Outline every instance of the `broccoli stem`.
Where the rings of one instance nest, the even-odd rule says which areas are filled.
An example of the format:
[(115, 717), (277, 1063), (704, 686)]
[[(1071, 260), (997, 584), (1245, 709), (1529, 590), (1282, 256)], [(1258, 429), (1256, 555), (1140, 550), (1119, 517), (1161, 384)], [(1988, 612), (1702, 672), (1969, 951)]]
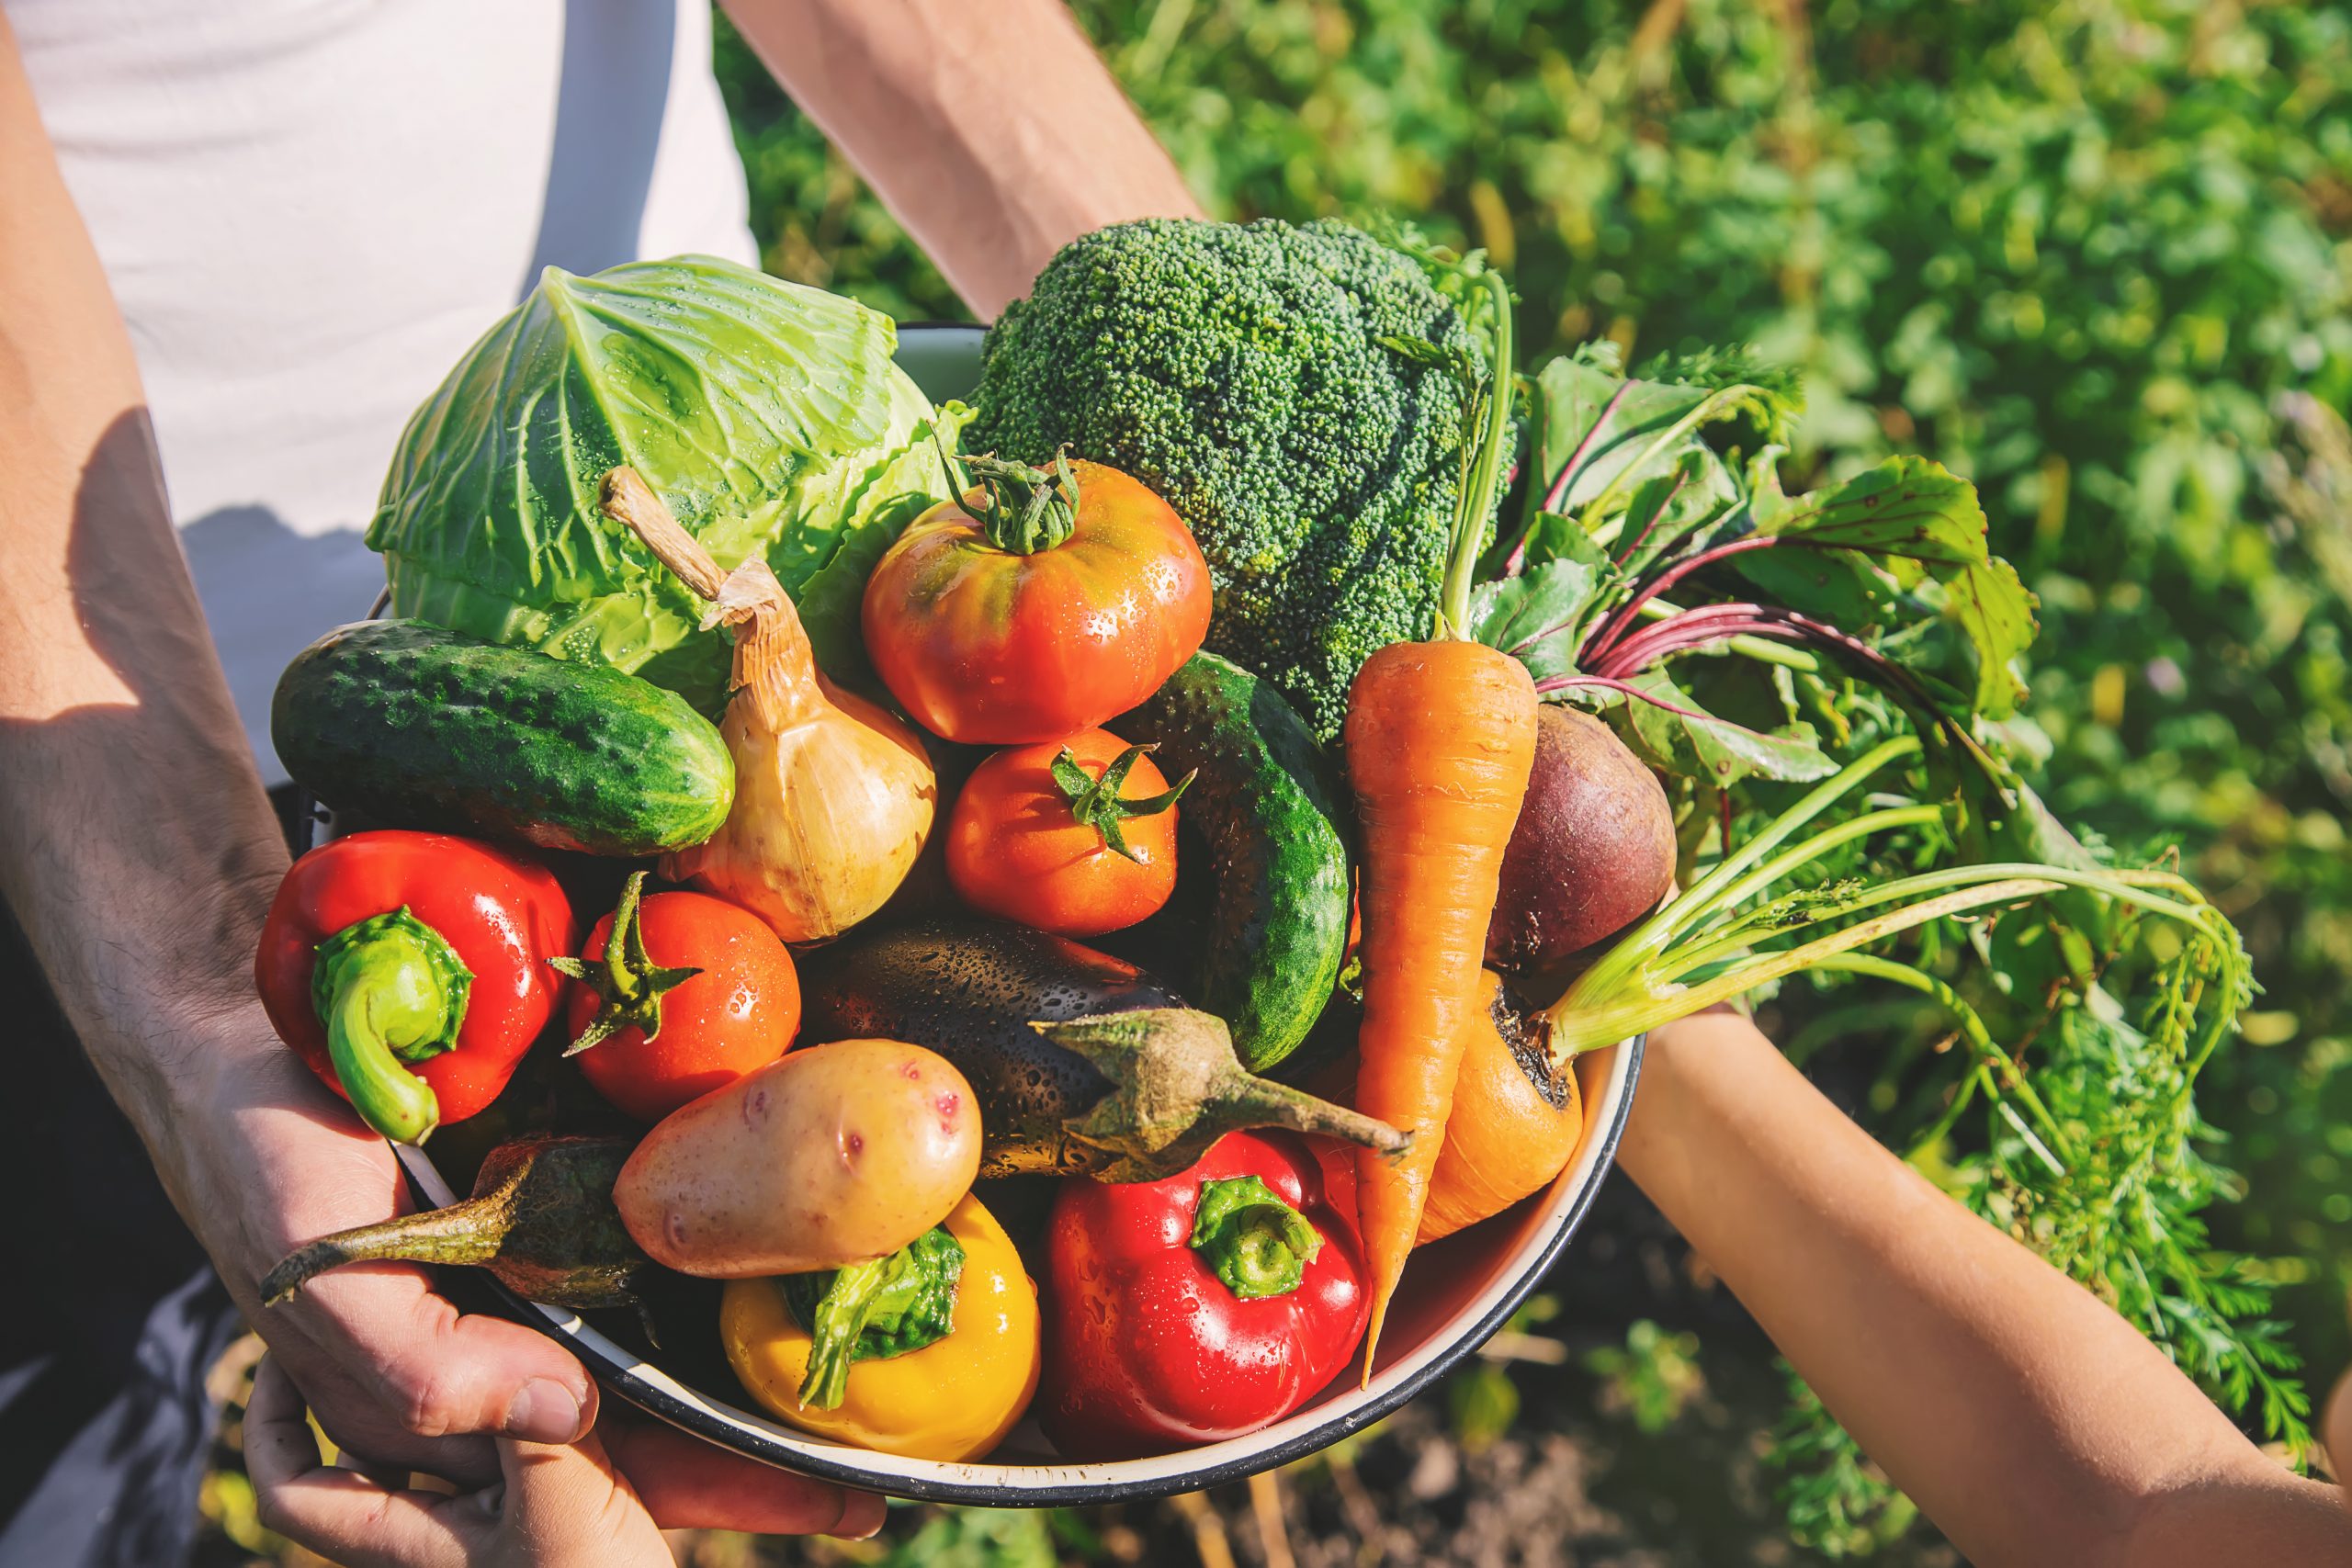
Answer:
[(1483, 414), (1483, 428), (1464, 432), (1464, 440), (1476, 443), (1464, 468), (1453, 530), (1451, 551), (1440, 608), (1440, 637), (1469, 640), (1475, 570), (1487, 518), (1493, 506), (1504, 459), (1510, 450), (1514, 349), (1510, 294), (1499, 274), (1488, 268), (1476, 277), (1488, 294), (1491, 308), (1493, 354), (1482, 394), (1474, 394), (1465, 410), (1466, 425)]

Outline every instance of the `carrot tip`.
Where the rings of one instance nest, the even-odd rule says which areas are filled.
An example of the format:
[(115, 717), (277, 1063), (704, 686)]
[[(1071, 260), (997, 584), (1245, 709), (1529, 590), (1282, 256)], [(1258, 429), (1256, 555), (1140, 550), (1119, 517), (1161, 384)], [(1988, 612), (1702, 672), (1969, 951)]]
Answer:
[(1385, 1291), (1375, 1303), (1365, 1335), (1361, 1366), (1360, 1390), (1368, 1389), (1374, 1371), (1374, 1355), (1384, 1324), (1388, 1303), (1387, 1295)]

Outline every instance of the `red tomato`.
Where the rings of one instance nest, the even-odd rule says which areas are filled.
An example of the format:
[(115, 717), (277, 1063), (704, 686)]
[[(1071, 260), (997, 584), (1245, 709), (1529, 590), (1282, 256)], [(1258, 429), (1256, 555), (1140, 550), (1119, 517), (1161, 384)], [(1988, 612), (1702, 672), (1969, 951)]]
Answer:
[[(676, 1109), (782, 1056), (798, 1028), (802, 1002), (796, 970), (788, 951), (760, 919), (732, 903), (695, 891), (669, 891), (646, 897), (637, 906), (644, 955), (657, 970), (644, 989), (658, 990), (658, 1032), (650, 1040), (639, 1023), (626, 1023), (574, 1057), (590, 1085), (616, 1108), (646, 1122), (657, 1122)], [(574, 981), (566, 1000), (568, 1027), (576, 1041), (597, 1016), (604, 998), (594, 979)], [(600, 919), (585, 944), (582, 964), (594, 974), (605, 969), (615, 916)], [(697, 968), (700, 973), (680, 980), (658, 975), (658, 968)]]
[(1148, 488), (1114, 469), (1082, 460), (1067, 465), (1078, 492), (1075, 509), (1041, 470), (971, 458), (968, 465), (989, 483), (925, 513), (906, 530), (869, 577), (863, 603), (863, 631), (869, 657), (891, 693), (919, 724), (951, 741), (999, 745), (1049, 740), (1094, 726), (1141, 703), (1201, 647), (1209, 622), (1212, 592), (1205, 562), (1182, 521)]
[[(1109, 732), (1091, 728), (1055, 741), (1002, 750), (982, 761), (967, 783), (950, 816), (945, 852), (948, 874), (958, 894), (976, 909), (1061, 935), (1083, 938), (1128, 926), (1149, 916), (1166, 902), (1174, 886), (1177, 811), (1165, 778), (1146, 754), (1136, 751), (1114, 796), (1075, 789), (1081, 779), (1095, 786), (1129, 747)], [(1066, 750), (1079, 774), (1057, 782), (1055, 763)], [(1122, 855), (1108, 840), (1115, 831), (1129, 852)]]

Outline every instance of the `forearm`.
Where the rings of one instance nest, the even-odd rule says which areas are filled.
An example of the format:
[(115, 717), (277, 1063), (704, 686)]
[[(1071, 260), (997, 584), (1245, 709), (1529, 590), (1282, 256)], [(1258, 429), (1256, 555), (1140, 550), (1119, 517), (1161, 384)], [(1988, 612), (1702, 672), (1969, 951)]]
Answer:
[(854, 164), (977, 313), (987, 319), (1025, 290), (1039, 268), (1068, 241), (1107, 223), (1148, 216), (1197, 216), (1199, 209), (1172, 165), (1057, 0), (724, 0), (729, 16), (782, 85)]
[(2294, 1479), (2261, 1455), (2157, 1349), (2084, 1290), (1932, 1187), (1836, 1111), (1742, 1018), (1718, 1012), (1655, 1033), (1620, 1157), (1628, 1171), (1736, 1294), (1862, 1447), (1973, 1560), (1988, 1564), (2207, 1562), (2217, 1556), (2179, 1555), (2217, 1528), (2235, 1545), (2259, 1543), (2263, 1560), (2294, 1563), (2352, 1549), (2352, 1523), (2324, 1489)]
[(151, 1134), (200, 1050), (252, 997), (243, 961), (285, 858), (175, 540), (131, 349), (96, 256), (51, 154), (3, 20), (0, 24), (0, 886), (100, 1070), (143, 1131)]

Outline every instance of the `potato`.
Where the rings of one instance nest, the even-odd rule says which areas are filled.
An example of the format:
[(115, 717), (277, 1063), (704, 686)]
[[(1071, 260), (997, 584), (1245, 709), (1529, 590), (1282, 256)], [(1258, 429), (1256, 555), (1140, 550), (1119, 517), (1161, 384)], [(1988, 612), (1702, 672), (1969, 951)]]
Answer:
[(624, 1166), (613, 1193), (628, 1231), (653, 1260), (684, 1273), (724, 1280), (830, 1269), (893, 1253), (943, 1221), (975, 1179), (981, 1148), (980, 1114), (970, 1085), (951, 1063), (924, 1047), (889, 1040), (851, 1039), (797, 1050), (676, 1111), (652, 1129)]

